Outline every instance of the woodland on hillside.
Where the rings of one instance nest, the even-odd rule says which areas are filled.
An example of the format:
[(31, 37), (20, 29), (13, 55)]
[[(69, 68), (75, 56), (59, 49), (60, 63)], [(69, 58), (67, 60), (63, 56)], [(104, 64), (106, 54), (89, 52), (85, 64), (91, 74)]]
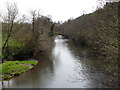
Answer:
[[(108, 3), (103, 7), (105, 8), (100, 8), (94, 12), (89, 14), (83, 15), (75, 19), (71, 20), (69, 20), (61, 25), (61, 33), (66, 37), (72, 40), (78, 45), (84, 47), (86, 47), (88, 49), (90, 57), (91, 56), (93, 56), (107, 63), (109, 63), (109, 65), (105, 67), (113, 68), (114, 75), (116, 75), (117, 72), (118, 74), (118, 39), (119, 35), (118, 30), (118, 10), (118, 2), (114, 2), (112, 3)], [(112, 72), (111, 70), (107, 70), (108, 73)], [(116, 67), (111, 67), (114, 66)]]

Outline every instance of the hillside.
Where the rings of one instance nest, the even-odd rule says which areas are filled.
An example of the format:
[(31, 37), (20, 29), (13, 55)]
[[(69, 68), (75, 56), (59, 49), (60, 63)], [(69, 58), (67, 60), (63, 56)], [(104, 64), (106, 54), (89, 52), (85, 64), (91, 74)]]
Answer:
[[(97, 59), (99, 59), (108, 63), (111, 63), (107, 67), (112, 68), (114, 68), (111, 66), (110, 65), (113, 64), (111, 65), (115, 66), (114, 71), (117, 72), (118, 52), (118, 3), (116, 2), (112, 2), (114, 3), (107, 3), (104, 7), (103, 9), (99, 9), (96, 11), (92, 13), (85, 15), (83, 15), (73, 20), (69, 20), (66, 22), (62, 24), (61, 29), (62, 34), (71, 39), (80, 46), (85, 47), (87, 47), (89, 51), (89, 55), (92, 56), (97, 57)], [(108, 70), (106, 71), (110, 72), (112, 71)]]

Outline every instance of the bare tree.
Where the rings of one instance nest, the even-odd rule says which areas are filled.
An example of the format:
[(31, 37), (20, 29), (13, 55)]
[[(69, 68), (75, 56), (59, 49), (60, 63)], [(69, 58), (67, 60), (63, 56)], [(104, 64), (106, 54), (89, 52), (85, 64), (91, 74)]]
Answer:
[(7, 3), (7, 13), (4, 19), (4, 20), (8, 25), (8, 31), (7, 36), (2, 48), (2, 51), (3, 53), (9, 40), (13, 31), (13, 27), (18, 14), (18, 11), (16, 3), (11, 4)]
[(35, 34), (35, 24), (36, 14), (36, 10), (31, 10), (32, 22), (32, 29), (34, 36)]
[(40, 15), (39, 11), (35, 10), (31, 10), (32, 22), (32, 31), (34, 36), (37, 37), (38, 36), (37, 33), (38, 35), (38, 31), (37, 27), (39, 26), (39, 22), (37, 20), (40, 16)]
[(1, 57), (2, 49), (2, 23), (0, 21), (0, 55)]
[(40, 27), (43, 28), (44, 24), (45, 23), (41, 20), (42, 16), (40, 15), (40, 11), (35, 10), (31, 10), (30, 15), (31, 13), (32, 19), (32, 29), (33, 35), (37, 38), (41, 33), (42, 35), (43, 30), (42, 32), (42, 28), (41, 30)]

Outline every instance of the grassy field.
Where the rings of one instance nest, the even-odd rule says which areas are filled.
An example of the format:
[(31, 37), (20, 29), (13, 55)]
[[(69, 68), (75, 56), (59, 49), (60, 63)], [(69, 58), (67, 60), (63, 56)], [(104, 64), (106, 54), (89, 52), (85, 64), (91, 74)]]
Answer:
[(17, 76), (21, 74), (27, 70), (31, 68), (37, 64), (37, 61), (7, 61), (2, 64), (0, 64), (0, 74), (2, 74), (2, 80), (6, 80), (11, 78), (15, 76)]

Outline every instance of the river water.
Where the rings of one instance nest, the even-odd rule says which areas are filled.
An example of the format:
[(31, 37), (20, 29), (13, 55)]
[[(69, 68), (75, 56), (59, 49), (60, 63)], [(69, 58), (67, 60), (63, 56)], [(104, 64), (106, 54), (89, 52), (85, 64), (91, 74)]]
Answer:
[[(98, 88), (111, 87), (111, 86), (109, 82), (109, 76), (102, 71), (101, 67), (102, 63), (98, 60), (95, 60), (87, 56), (87, 50), (83, 49), (84, 48), (79, 48), (72, 44), (69, 40), (61, 38), (63, 37), (59, 35), (55, 38), (54, 42), (55, 44), (52, 51), (51, 58), (51, 59), (46, 58), (48, 57), (41, 56), (41, 57), (37, 66), (36, 66), (32, 69), (26, 72), (21, 75), (14, 78), (8, 81), (4, 81), (3, 83), (3, 87), (6, 88)], [(89, 68), (93, 66), (92, 65), (96, 67), (94, 68)]]

